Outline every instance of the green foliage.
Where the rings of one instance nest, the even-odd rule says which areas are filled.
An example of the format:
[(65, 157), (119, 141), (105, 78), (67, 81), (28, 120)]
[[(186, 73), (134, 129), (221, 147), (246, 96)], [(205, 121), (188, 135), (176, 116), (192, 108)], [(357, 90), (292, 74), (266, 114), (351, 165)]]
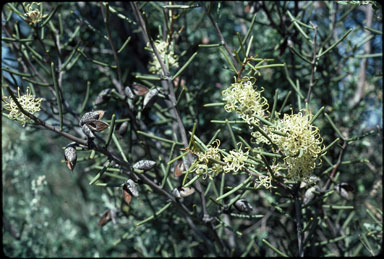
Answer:
[[(300, 2), (225, 2), (112, 2), (8, 3), (3, 6), (2, 43), (2, 114), (3, 252), (10, 257), (32, 257), (237, 256), (373, 256), (381, 251), (382, 233), (382, 14), (377, 1)], [(40, 111), (30, 110), (19, 96), (42, 98)], [(25, 128), (10, 119), (10, 111), (22, 117)], [(76, 156), (64, 156), (64, 148), (75, 147)], [(138, 197), (128, 188), (138, 188)], [(127, 179), (133, 180), (133, 186), (128, 186)], [(67, 166), (73, 158), (76, 165)]]

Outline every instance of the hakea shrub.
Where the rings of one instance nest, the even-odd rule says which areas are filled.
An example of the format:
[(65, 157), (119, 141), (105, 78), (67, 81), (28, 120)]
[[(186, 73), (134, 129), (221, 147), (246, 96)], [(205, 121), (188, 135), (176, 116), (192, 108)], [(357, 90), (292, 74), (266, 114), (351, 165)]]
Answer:
[(313, 117), (310, 112), (303, 110), (296, 114), (291, 111), (291, 114), (283, 114), (282, 118), (278, 118), (280, 114), (276, 112), (276, 117), (267, 123), (271, 116), (268, 110), (269, 105), (267, 99), (262, 95), (263, 89), (259, 90), (255, 85), (256, 79), (246, 77), (230, 85), (227, 89), (222, 91), (223, 100), (226, 101), (224, 108), (227, 112), (235, 111), (238, 116), (247, 124), (252, 136), (251, 143), (253, 147), (246, 147), (246, 151), (242, 150), (241, 143), (237, 143), (237, 148), (228, 152), (220, 148), (220, 140), (217, 139), (204, 150), (197, 152), (193, 152), (196, 156), (195, 165), (193, 172), (199, 175), (207, 176), (211, 179), (221, 173), (231, 173), (235, 175), (242, 171), (246, 170), (247, 172), (254, 171), (255, 163), (251, 163), (249, 159), (250, 152), (254, 155), (253, 158), (263, 164), (264, 162), (262, 158), (258, 153), (261, 151), (272, 152), (280, 155), (281, 159), (273, 158), (269, 169), (265, 168), (257, 175), (254, 186), (256, 188), (263, 186), (268, 189), (273, 187), (272, 183), (273, 177), (283, 177), (284, 180), (310, 182), (313, 170), (321, 164), (321, 157), (324, 153), (323, 141), (318, 128), (310, 123)]

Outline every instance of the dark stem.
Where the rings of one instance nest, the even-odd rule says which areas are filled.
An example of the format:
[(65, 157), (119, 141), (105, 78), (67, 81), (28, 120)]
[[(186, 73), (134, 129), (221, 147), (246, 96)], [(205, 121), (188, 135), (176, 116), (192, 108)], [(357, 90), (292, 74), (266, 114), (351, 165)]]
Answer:
[(318, 27), (315, 25), (311, 24), (314, 29), (313, 49), (313, 53), (312, 66), (311, 76), (310, 80), (309, 87), (305, 101), (307, 103), (309, 102), (311, 93), (312, 92), (312, 88), (314, 85), (314, 77), (316, 69), (316, 65), (317, 53), (316, 55), (317, 47), (316, 43), (317, 29)]
[(204, 8), (205, 12), (210, 20), (216, 31), (220, 39), (221, 44), (222, 44), (230, 57), (237, 71), (239, 70), (238, 64), (232, 52), (229, 48), (217, 24), (213, 19), (209, 11), (203, 2), (200, 2), (201, 6)]
[(299, 191), (299, 186), (297, 186), (297, 189), (295, 197), (295, 201), (296, 227), (297, 232), (298, 248), (298, 256), (300, 257), (304, 257), (303, 243), (302, 224), (301, 206), (298, 195), (299, 194), (298, 189)]
[(100, 6), (104, 20), (105, 25), (106, 27), (108, 38), (108, 40), (112, 49), (114, 58), (116, 63), (117, 69), (118, 78), (119, 82), (119, 87), (117, 87), (117, 89), (121, 95), (125, 97), (125, 93), (123, 87), (122, 80), (122, 76), (121, 69), (117, 52), (112, 41), (111, 30), (110, 32), (109, 21), (109, 13), (108, 15), (109, 9), (109, 5), (107, 1), (106, 6), (106, 11), (104, 11), (103, 7), (103, 3), (100, 3)]

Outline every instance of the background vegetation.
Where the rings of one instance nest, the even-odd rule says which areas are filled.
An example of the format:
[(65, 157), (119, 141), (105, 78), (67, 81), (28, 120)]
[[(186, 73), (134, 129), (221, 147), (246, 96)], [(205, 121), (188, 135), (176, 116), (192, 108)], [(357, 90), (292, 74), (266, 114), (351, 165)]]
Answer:
[[(323, 162), (313, 173), (320, 178), (319, 187), (329, 186), (307, 205), (303, 204), (307, 188), (292, 184), (300, 203), (301, 231), (297, 229), (298, 216), (294, 200), (276, 191), (262, 188), (238, 191), (254, 208), (251, 214), (239, 212), (234, 207), (224, 208), (235, 195), (230, 196), (219, 203), (214, 202), (215, 191), (226, 193), (246, 179), (245, 175), (227, 175), (223, 186), (221, 177), (216, 177), (211, 185), (209, 179), (199, 179), (205, 191), (210, 188), (206, 196), (208, 213), (215, 219), (207, 223), (201, 219), (203, 215), (200, 197), (197, 192), (183, 200), (183, 204), (195, 213), (191, 220), (174, 203), (159, 215), (143, 223), (167, 204), (170, 199), (146, 184), (139, 184), (140, 195), (128, 205), (124, 203), (120, 185), (127, 176), (121, 172), (108, 172), (95, 184), (89, 184), (100, 171), (106, 160), (102, 155), (89, 151), (79, 152), (76, 167), (71, 173), (64, 163), (63, 149), (71, 140), (37, 125), (29, 125), (24, 128), (18, 123), (7, 118), (7, 111), (2, 108), (2, 172), (3, 252), (12, 257), (214, 256), (221, 255), (246, 256), (306, 255), (317, 256), (373, 256), (382, 251), (382, 11), (379, 2), (365, 1), (255, 1), (219, 2), (140, 2), (136, 4), (145, 18), (148, 33), (153, 40), (172, 35), (174, 53), (179, 57), (179, 66), (169, 69), (172, 78), (184, 64), (188, 64), (175, 82), (175, 96), (181, 98), (176, 107), (189, 137), (196, 121), (195, 135), (206, 144), (218, 130), (224, 149), (232, 146), (231, 136), (226, 125), (211, 120), (239, 120), (235, 113), (227, 113), (222, 106), (208, 106), (204, 104), (223, 102), (221, 92), (232, 84), (236, 75), (215, 27), (216, 23), (227, 46), (244, 59), (242, 47), (249, 49), (249, 56), (268, 59), (264, 64), (287, 64), (258, 69), (257, 85), (262, 87), (271, 109), (277, 88), (276, 108), (288, 113), (292, 109), (296, 112), (305, 107), (305, 98), (311, 88), (309, 107), (313, 112), (322, 111), (315, 122), (327, 146), (340, 137), (339, 142), (329, 149)], [(64, 106), (63, 131), (85, 139), (78, 126), (82, 113), (96, 109), (105, 110), (104, 120), (110, 123), (113, 115), (118, 119), (130, 117), (127, 105), (118, 96), (119, 85), (131, 86), (135, 81), (149, 88), (165, 88), (157, 75), (148, 76), (153, 55), (148, 49), (142, 27), (132, 2), (47, 2), (38, 7), (42, 14), (47, 14), (40, 22), (31, 26), (25, 21), (24, 10), (21, 2), (4, 4), (2, 8), (2, 96), (9, 96), (9, 89), (16, 90), (15, 80), (23, 93), (29, 85), (37, 97), (45, 98), (37, 117), (58, 128), (60, 119), (50, 66), (53, 62)], [(175, 164), (168, 165), (169, 161), (184, 152), (179, 146), (174, 147), (174, 154), (170, 153), (172, 145), (138, 134), (133, 126), (129, 126), (125, 136), (118, 133), (109, 146), (119, 155), (119, 143), (130, 164), (145, 158), (156, 161), (156, 168), (145, 173), (169, 193), (184, 180), (173, 176)], [(148, 109), (141, 110), (143, 97), (137, 97), (129, 104), (142, 132), (181, 142), (178, 125), (173, 122), (174, 114), (167, 109), (167, 91)], [(107, 103), (96, 106), (94, 102), (100, 92), (107, 88), (114, 88), (116, 93)], [(115, 224), (111, 222), (100, 227), (98, 223), (103, 214), (110, 209), (119, 211)], [(240, 124), (232, 127), (236, 135), (247, 136), (246, 129)], [(344, 196), (333, 188), (342, 183), (349, 187)], [(109, 135), (106, 131), (98, 134), (104, 139)]]

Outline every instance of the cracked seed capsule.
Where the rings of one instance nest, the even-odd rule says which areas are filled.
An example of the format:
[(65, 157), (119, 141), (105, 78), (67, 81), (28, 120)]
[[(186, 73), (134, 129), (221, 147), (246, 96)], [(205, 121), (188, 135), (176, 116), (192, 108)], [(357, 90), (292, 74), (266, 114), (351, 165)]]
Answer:
[(187, 197), (191, 195), (195, 192), (195, 189), (192, 187), (181, 187), (179, 192), (181, 197)]
[(96, 110), (98, 111), (93, 111), (85, 113), (81, 118), (80, 121), (80, 126), (84, 125), (86, 123), (93, 122), (102, 119), (102, 118), (104, 115), (105, 111), (101, 110)]
[(73, 144), (71, 144), (67, 146), (64, 151), (65, 161), (68, 168), (69, 168), (72, 172), (76, 164), (77, 159), (77, 155), (76, 150)]

